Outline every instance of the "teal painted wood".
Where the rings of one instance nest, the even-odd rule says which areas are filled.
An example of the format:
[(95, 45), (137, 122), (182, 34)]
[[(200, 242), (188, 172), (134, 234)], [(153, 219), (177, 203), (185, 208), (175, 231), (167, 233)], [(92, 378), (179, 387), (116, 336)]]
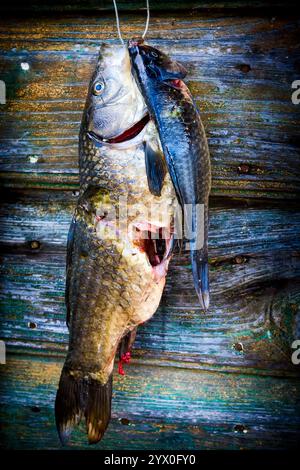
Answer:
[[(231, 3), (231, 11), (220, 10), (214, 8), (209, 12), (179, 12), (153, 14), (149, 37), (150, 41), (184, 63), (190, 72), (189, 85), (198, 102), (209, 138), (213, 165), (213, 195), (211, 199), (210, 256), (212, 308), (206, 316), (200, 312), (192, 283), (188, 255), (184, 253), (174, 257), (160, 308), (151, 321), (139, 329), (131, 364), (125, 378), (115, 375), (112, 423), (100, 447), (110, 449), (294, 448), (299, 437), (299, 366), (293, 366), (291, 359), (293, 339), (299, 337), (300, 286), (299, 281), (299, 170), (296, 164), (299, 154), (299, 108), (291, 103), (291, 82), (299, 77), (299, 18), (269, 15), (264, 2), (256, 2), (255, 10), (248, 2)], [(45, 16), (25, 19), (8, 17), (1, 20), (0, 78), (7, 81), (8, 101), (0, 110), (0, 174), (5, 202), (1, 208), (0, 244), (1, 254), (0, 331), (8, 346), (8, 365), (1, 368), (0, 396), (2, 431), (1, 446), (12, 448), (59, 448), (54, 422), (53, 407), (56, 388), (68, 337), (65, 321), (64, 297), (66, 236), (78, 189), (77, 148), (78, 129), (87, 86), (100, 41), (117, 42), (113, 14), (105, 12), (100, 14)], [(145, 14), (122, 13), (125, 36), (137, 35), (143, 28)], [(75, 432), (73, 448), (87, 448), (84, 433)], [(72, 2), (73, 11), (82, 8), (83, 2)], [(29, 64), (28, 74), (20, 68), (21, 61)], [(166, 4), (154, 1), (153, 10)], [(175, 10), (180, 7), (179, 2), (171, 2)]]
[[(211, 208), (210, 239), (209, 237), (212, 304), (209, 314), (203, 316), (194, 291), (188, 254), (177, 255), (172, 262), (160, 308), (152, 320), (139, 330), (135, 347), (138, 360), (160, 359), (167, 364), (176, 360), (195, 368), (229, 368), (254, 367), (264, 373), (270, 369), (275, 373), (291, 373), (293, 368), (290, 360), (292, 339), (297, 336), (297, 315), (299, 300), (299, 287), (296, 280), (300, 274), (300, 263), (298, 253), (300, 249), (300, 221), (299, 212), (296, 208), (284, 209), (280, 206), (274, 207), (223, 207), (218, 204)], [(22, 351), (27, 354), (35, 352), (64, 354), (68, 336), (65, 324), (64, 290), (65, 286), (65, 255), (67, 234), (76, 197), (72, 193), (56, 192), (54, 198), (43, 192), (26, 192), (26, 202), (23, 193), (12, 193), (3, 206), (0, 239), (3, 254), (1, 273), (3, 281), (1, 301), (2, 316), (1, 321), (2, 334), (11, 350)], [(242, 342), (244, 350), (241, 354), (233, 346)], [(32, 241), (39, 241), (39, 248), (32, 248)]]
[[(274, 373), (278, 370), (285, 375), (292, 369), (291, 356), (291, 343), (297, 335), (295, 328), (297, 324), (297, 311), (300, 299), (298, 282), (284, 282), (284, 288), (267, 287), (239, 289), (236, 295), (212, 293), (213, 305), (209, 314), (203, 316), (195, 299), (184, 305), (178, 293), (179, 282), (174, 285), (169, 282), (160, 307), (151, 321), (139, 329), (133, 356), (150, 362), (155, 358), (168, 365), (174, 360), (182, 361), (182, 368), (188, 363), (194, 368), (221, 368), (226, 366), (240, 371), (244, 368), (266, 369), (265, 373)], [(5, 291), (2, 295), (1, 309), (4, 317), (1, 323), (2, 336), (13, 350), (21, 351), (26, 354), (34, 352), (52, 355), (65, 354), (68, 335), (65, 325), (64, 290), (65, 271), (63, 259), (59, 256), (48, 256), (41, 259), (18, 255), (3, 257), (4, 267), (2, 271), (6, 278)], [(189, 299), (194, 298), (191, 280), (184, 295)], [(244, 352), (238, 352), (233, 346), (237, 343), (243, 343)], [(170, 280), (174, 274), (174, 268), (170, 273)]]
[[(299, 425), (299, 402), (300, 380), (232, 374), (198, 372), (171, 368), (161, 368), (134, 365), (127, 367), (125, 378), (115, 374), (113, 399), (112, 420), (107, 432), (100, 444), (96, 446), (88, 446), (84, 439), (84, 431), (82, 427), (74, 432), (71, 449), (79, 448), (120, 450), (121, 449), (168, 449), (279, 449), (296, 448)], [(54, 449), (61, 448), (56, 434), (53, 411), (56, 388), (62, 361), (44, 360), (28, 357), (11, 357), (6, 368), (0, 369), (2, 376), (0, 394), (2, 417), (5, 423), (4, 434), (1, 440), (2, 447), (29, 449)]]

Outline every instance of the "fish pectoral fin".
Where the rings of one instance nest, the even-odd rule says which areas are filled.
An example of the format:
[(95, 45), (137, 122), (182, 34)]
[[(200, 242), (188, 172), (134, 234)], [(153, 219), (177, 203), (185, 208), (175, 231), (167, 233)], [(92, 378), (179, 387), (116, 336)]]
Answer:
[(182, 208), (184, 208), (184, 199), (182, 195), (178, 178), (176, 171), (176, 166), (174, 163), (171, 152), (169, 150), (168, 146), (166, 146), (165, 158), (167, 167), (167, 169), (171, 178), (172, 183), (175, 190), (177, 199)]
[(152, 194), (156, 196), (160, 196), (164, 180), (166, 173), (166, 166), (163, 154), (158, 147), (154, 148), (150, 142), (144, 142), (145, 161), (146, 171), (149, 189)]

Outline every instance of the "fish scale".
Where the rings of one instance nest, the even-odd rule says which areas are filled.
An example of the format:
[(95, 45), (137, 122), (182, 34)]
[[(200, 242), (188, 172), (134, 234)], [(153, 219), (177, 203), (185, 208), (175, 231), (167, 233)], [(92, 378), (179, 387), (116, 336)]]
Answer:
[(190, 209), (189, 217), (184, 217), (189, 230), (188, 235), (194, 283), (202, 308), (206, 311), (209, 305), (208, 248), (208, 207), (211, 182), (211, 173), (209, 149), (204, 129), (199, 112), (187, 87), (182, 80), (186, 76), (187, 72), (183, 66), (157, 49), (145, 44), (139, 39), (132, 39), (128, 44), (134, 75), (144, 97), (150, 114), (157, 126), (168, 169), (177, 194), (178, 200), (183, 210)]
[[(79, 157), (80, 193), (69, 233), (67, 251), (67, 276), (66, 289), (67, 323), (69, 327), (69, 346), (58, 389), (55, 408), (57, 429), (62, 442), (67, 443), (73, 427), (80, 419), (85, 418), (89, 443), (96, 443), (102, 438), (110, 419), (111, 410), (112, 374), (116, 352), (120, 344), (121, 360), (128, 363), (128, 355), (137, 326), (150, 318), (158, 307), (164, 287), (169, 258), (163, 259), (155, 265), (142, 238), (134, 242), (128, 231), (129, 224), (138, 223), (145, 227), (156, 227), (159, 222), (158, 214), (163, 211), (165, 218), (161, 223), (169, 228), (172, 223), (176, 201), (174, 188), (168, 175), (163, 179), (160, 196), (154, 195), (149, 189), (145, 165), (144, 142), (150, 141), (153, 148), (158, 149), (158, 135), (152, 121), (148, 122), (131, 141), (114, 145), (107, 144), (105, 140), (112, 136), (126, 134), (126, 129), (147, 121), (145, 117), (146, 109), (144, 101), (132, 76), (129, 56), (126, 48), (102, 45), (97, 66), (90, 83), (79, 136)], [(126, 197), (129, 208), (136, 208), (141, 202), (147, 210), (153, 206), (155, 210), (147, 215), (131, 213), (121, 226), (113, 219), (114, 211), (121, 197)], [(95, 82), (103, 92), (100, 98), (95, 92)], [(108, 237), (101, 236), (100, 229), (107, 231)]]

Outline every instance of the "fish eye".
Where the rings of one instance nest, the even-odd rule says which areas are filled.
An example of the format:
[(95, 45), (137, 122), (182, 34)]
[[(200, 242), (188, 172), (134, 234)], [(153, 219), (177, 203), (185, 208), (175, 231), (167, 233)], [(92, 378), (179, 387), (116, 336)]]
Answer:
[(100, 95), (104, 90), (105, 85), (104, 84), (102, 81), (98, 81), (100, 82), (96, 82), (93, 87), (93, 94), (96, 95)]
[(156, 52), (152, 51), (151, 50), (151, 55), (152, 57), (157, 58), (158, 56), (158, 54)]

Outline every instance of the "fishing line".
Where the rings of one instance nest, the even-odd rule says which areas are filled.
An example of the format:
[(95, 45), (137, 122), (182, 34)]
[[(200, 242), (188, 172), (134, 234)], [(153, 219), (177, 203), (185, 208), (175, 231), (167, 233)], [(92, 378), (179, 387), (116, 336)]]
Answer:
[[(113, 0), (114, 7), (116, 20), (116, 24), (119, 38), (122, 45), (124, 45), (125, 44), (123, 39), (120, 27), (119, 17), (117, 5), (116, 0)], [(144, 39), (147, 33), (149, 28), (150, 16), (150, 11), (149, 0), (146, 0), (147, 17), (146, 22), (145, 28), (143, 34), (142, 33), (142, 38)]]
[(120, 40), (122, 45), (124, 45), (124, 40), (123, 40), (120, 28), (119, 18), (117, 4), (116, 5), (116, 0), (113, 0), (114, 7), (115, 11), (116, 21), (117, 29), (119, 37)]
[(147, 17), (145, 29), (143, 34), (142, 37), (144, 39), (148, 31), (150, 19), (150, 13), (149, 0), (146, 0), (147, 13)]

